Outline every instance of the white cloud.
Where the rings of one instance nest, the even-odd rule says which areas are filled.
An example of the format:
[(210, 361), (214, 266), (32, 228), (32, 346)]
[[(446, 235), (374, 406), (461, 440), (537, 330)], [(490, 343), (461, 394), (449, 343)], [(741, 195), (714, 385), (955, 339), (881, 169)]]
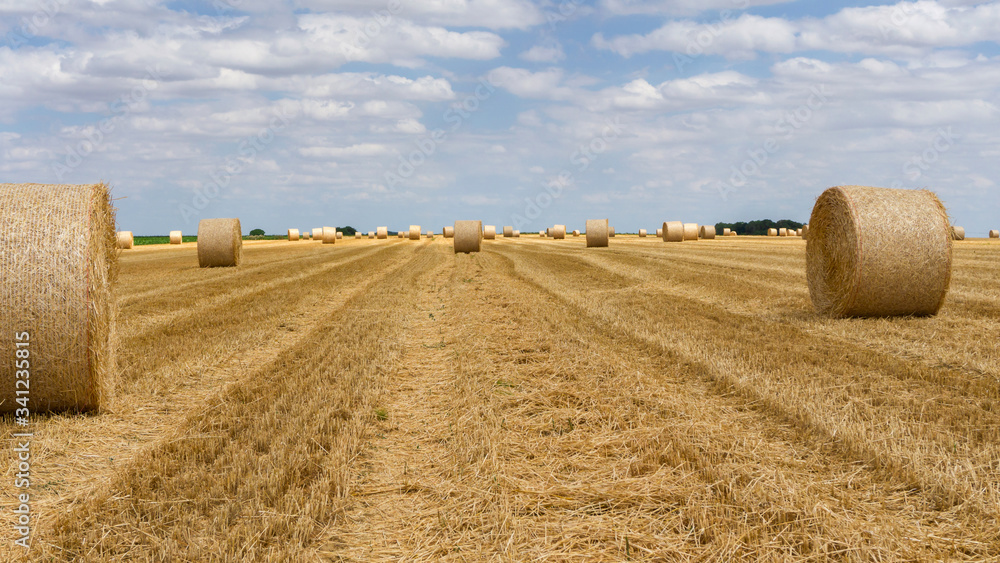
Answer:
[(331, 159), (346, 158), (353, 158), (379, 156), (389, 153), (389, 149), (384, 145), (373, 143), (365, 143), (346, 147), (312, 147), (300, 148), (298, 152), (303, 156), (311, 158)]
[(553, 64), (564, 60), (566, 56), (560, 44), (555, 42), (544, 44), (536, 45), (526, 51), (519, 54), (519, 58), (532, 62)]
[(600, 5), (601, 9), (611, 15), (633, 15), (637, 14), (668, 15), (692, 15), (707, 11), (722, 10), (744, 10), (751, 7), (788, 3), (795, 0), (601, 0)]
[(484, 27), (490, 29), (525, 29), (545, 22), (544, 15), (538, 6), (527, 0), (427, 0), (416, 2), (401, 0), (296, 0), (296, 7), (319, 11), (351, 12), (361, 14), (372, 23), (389, 22), (404, 18), (425, 24), (464, 27)]

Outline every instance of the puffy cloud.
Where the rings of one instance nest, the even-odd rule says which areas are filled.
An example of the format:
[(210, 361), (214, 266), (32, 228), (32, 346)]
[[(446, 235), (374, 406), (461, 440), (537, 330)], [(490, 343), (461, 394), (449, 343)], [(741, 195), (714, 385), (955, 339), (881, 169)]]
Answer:
[(555, 41), (542, 44), (536, 45), (526, 51), (519, 54), (519, 58), (530, 62), (547, 63), (557, 63), (565, 59), (566, 57), (561, 45)]

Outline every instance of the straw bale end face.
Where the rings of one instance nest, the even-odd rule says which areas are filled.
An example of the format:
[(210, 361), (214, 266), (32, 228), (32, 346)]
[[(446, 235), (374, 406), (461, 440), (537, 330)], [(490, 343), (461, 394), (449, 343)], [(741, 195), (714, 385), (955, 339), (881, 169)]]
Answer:
[(996, 239), (1000, 238), (1000, 230), (990, 230), (989, 233), (989, 238), (994, 239)]
[(608, 247), (609, 243), (609, 222), (607, 218), (600, 220), (586, 220), (586, 245), (588, 248), (593, 247)]
[(337, 232), (335, 228), (329, 227), (323, 227), (321, 230), (321, 238), (323, 244), (335, 244), (337, 239)]
[(117, 233), (117, 244), (118, 248), (123, 250), (132, 249), (134, 244), (134, 239), (132, 231), (122, 231)]
[(662, 226), (662, 238), (664, 242), (683, 242), (685, 239), (685, 228), (683, 223), (679, 221), (673, 221), (669, 222), (664, 222)]
[(486, 225), (483, 229), (483, 239), (488, 240), (495, 240), (497, 232), (495, 225)]
[(715, 226), (707, 225), (702, 225), (699, 230), (699, 235), (701, 239), (711, 240), (716, 238), (716, 231)]
[(482, 222), (475, 220), (463, 220), (461, 221), (456, 221), (454, 227), (454, 234), (453, 241), (455, 253), (471, 253), (480, 251), (483, 234)]
[[(15, 343), (25, 343), (30, 379), (30, 408), (32, 412), (97, 410), (109, 400), (113, 389), (115, 369), (114, 328), (117, 309), (114, 294), (120, 252), (109, 186), (103, 183), (86, 185), (0, 184), (0, 269), (3, 273), (3, 307), (0, 311), (0, 331), (14, 358)], [(10, 412), (22, 406), (17, 403), (17, 367), (14, 361), (4, 361), (0, 366), (0, 412)]]
[(239, 219), (223, 218), (225, 219), (202, 219), (199, 224), (197, 246), (200, 267), (237, 267), (242, 259), (242, 233)]
[(453, 226), (447, 226), (442, 229), (442, 233), (445, 239), (446, 238), (452, 238), (454, 237), (454, 233), (455, 231)]
[(169, 242), (173, 245), (177, 245), (182, 244), (183, 238), (182, 231), (171, 231), (169, 237)]
[(551, 229), (551, 238), (558, 240), (564, 240), (566, 235), (566, 225), (555, 225)]
[(420, 225), (410, 225), (408, 236), (409, 240), (414, 240), (419, 241), (421, 238), (421, 229)]
[(288, 229), (288, 240), (293, 242), (300, 240), (300, 231), (297, 229)]
[(924, 190), (907, 190), (852, 186), (839, 186), (827, 190), (818, 198), (810, 217), (807, 244), (807, 278), (812, 302), (819, 313), (835, 317), (860, 317), (921, 316), (937, 314), (943, 304), (950, 284), (952, 257), (951, 230), (945, 208), (932, 192)]
[(383, 240), (388, 239), (388, 230), (387, 226), (379, 226), (376, 231), (376, 235), (378, 239)]
[(616, 234), (615, 229), (613, 226), (609, 226), (608, 229), (609, 233), (609, 237), (613, 238)]
[(513, 226), (504, 226), (503, 229), (503, 236), (506, 238), (512, 238), (514, 235), (514, 230)]
[(697, 241), (699, 237), (699, 225), (696, 223), (683, 223), (683, 237), (684, 241), (691, 240)]
[(959, 226), (953, 226), (952, 229), (952, 239), (958, 241), (965, 240), (966, 234), (964, 228)]
[(639, 229), (638, 234), (639, 237), (641, 238), (645, 238), (647, 235), (647, 230), (645, 229)]

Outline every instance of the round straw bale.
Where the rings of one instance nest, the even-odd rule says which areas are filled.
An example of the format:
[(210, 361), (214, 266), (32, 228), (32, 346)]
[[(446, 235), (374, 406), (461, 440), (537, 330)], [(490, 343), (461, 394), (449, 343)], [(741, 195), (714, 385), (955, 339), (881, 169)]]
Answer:
[(546, 233), (541, 231), (539, 231), (539, 236), (540, 238), (544, 238), (546, 237)]
[(405, 238), (405, 236), (404, 232), (400, 231), (397, 233), (397, 237), (401, 239)]
[(132, 231), (122, 231), (117, 233), (117, 245), (119, 249), (132, 249), (134, 244), (134, 239)]
[(379, 226), (381, 227), (377, 227), (377, 232), (376, 230), (377, 238), (379, 239), (383, 239), (383, 240), (388, 238), (388, 230), (386, 226)]
[(723, 236), (729, 236), (731, 232), (731, 229), (729, 228), (723, 228), (722, 235)]
[(301, 232), (301, 236), (303, 240), (309, 240), (311, 237), (311, 231), (307, 230)]
[(433, 238), (433, 232), (432, 230), (428, 230), (426, 234), (427, 237), (429, 238)]
[(738, 236), (738, 233), (734, 231), (731, 231), (729, 234), (729, 236)]
[(453, 238), (454, 236), (454, 227), (452, 226), (447, 226), (443, 228), (442, 232), (444, 237), (447, 238)]
[(788, 229), (786, 228), (779, 228), (778, 231), (778, 236), (781, 237), (787, 237), (788, 235)]
[(291, 241), (299, 241), (300, 239), (300, 233), (298, 229), (288, 229), (288, 240)]
[(662, 239), (663, 237), (663, 230), (662, 228), (658, 228), (656, 231), (656, 237)]
[(681, 242), (685, 240), (684, 231), (684, 224), (679, 221), (672, 221), (670, 222), (664, 222), (661, 230), (663, 233), (662, 238), (664, 242)]
[(483, 229), (483, 238), (487, 240), (496, 240), (496, 227), (493, 225), (486, 225)]
[(513, 233), (513, 237), (515, 238), (519, 238), (520, 234), (520, 231), (518, 230), (514, 230)]
[(953, 240), (959, 240), (957, 241), (965, 240), (965, 228), (958, 226), (954, 226), (952, 229), (952, 236)]
[(335, 244), (337, 238), (336, 236), (337, 232), (335, 228), (329, 227), (323, 227), (321, 230), (321, 239), (323, 244)]
[(200, 267), (233, 267), (238, 266), (242, 258), (242, 238), (240, 220), (235, 218), (219, 218), (215, 219), (204, 219), (200, 221), (198, 230), (197, 247)]
[(947, 212), (934, 193), (924, 190), (887, 189), (858, 186), (841, 186), (828, 189), (817, 199), (809, 223), (812, 228), (807, 241), (807, 276), (811, 299), (818, 312), (835, 317), (881, 317), (905, 315), (932, 315), (937, 313), (943, 304), (951, 279), (952, 247)]
[(801, 231), (801, 236), (805, 239), (806, 239), (808, 234), (809, 226), (808, 224), (804, 224)]
[(716, 238), (716, 230), (714, 226), (710, 225), (702, 225), (699, 231), (699, 235), (701, 239), (706, 239), (710, 240)]
[(463, 220), (461, 221), (456, 221), (454, 227), (454, 253), (466, 253), (479, 252), (481, 247), (481, 243), (483, 236), (482, 221)]
[(513, 236), (513, 232), (514, 230), (512, 226), (504, 226), (503, 229), (503, 236), (506, 238), (512, 238)]
[(182, 244), (183, 240), (182, 231), (170, 231), (169, 238), (170, 244), (175, 245)]
[(27, 406), (32, 413), (69, 410), (88, 411), (100, 408), (109, 398), (114, 386), (115, 363), (114, 328), (116, 309), (114, 290), (119, 252), (114, 211), (107, 184), (87, 185), (0, 184), (0, 269), (3, 279), (0, 289), (0, 330), (9, 359), (0, 363), (0, 412), (10, 412), (22, 407), (15, 400), (26, 396), (17, 394), (18, 384), (18, 370), (28, 369), (30, 377), (30, 402)]
[(546, 228), (545, 233), (545, 235), (551, 237), (552, 235), (552, 229), (550, 228)]
[(989, 238), (1000, 238), (1000, 231), (996, 230), (990, 230), (989, 233)]
[(342, 240), (344, 235), (343, 232), (339, 231), (336, 231), (335, 235), (335, 239), (340, 240)]
[(698, 240), (699, 230), (699, 225), (695, 223), (683, 223), (683, 237), (685, 241), (690, 240)]
[(771, 237), (775, 237), (778, 236), (778, 230), (774, 228), (769, 228), (767, 234), (767, 236)]
[(320, 240), (322, 239), (323, 231), (322, 227), (320, 228), (313, 228), (312, 231), (312, 237), (310, 237), (314, 240)]
[(647, 236), (647, 233), (646, 229), (639, 229), (638, 234), (639, 237), (644, 238)]
[(355, 234), (354, 236), (355, 240), (360, 240), (362, 237), (363, 236), (361, 232), (355, 232)]
[(615, 232), (615, 228), (611, 226), (609, 226), (608, 229), (609, 237), (615, 237), (616, 233)]
[(600, 220), (586, 220), (586, 247), (608, 247), (609, 243), (609, 230), (608, 219)]
[(580, 235), (580, 231), (578, 230), (573, 230), (572, 232), (572, 236), (577, 237), (581, 236)]
[(554, 225), (552, 229), (552, 238), (559, 240), (565, 239), (566, 233), (566, 225)]
[(796, 230), (795, 235), (801, 237), (802, 235), (802, 229), (800, 228)]
[(374, 231), (371, 231), (367, 232), (367, 238), (370, 239), (375, 239), (376, 235), (376, 232)]
[(408, 236), (409, 240), (420, 240), (421, 236), (421, 227), (418, 225), (410, 225)]

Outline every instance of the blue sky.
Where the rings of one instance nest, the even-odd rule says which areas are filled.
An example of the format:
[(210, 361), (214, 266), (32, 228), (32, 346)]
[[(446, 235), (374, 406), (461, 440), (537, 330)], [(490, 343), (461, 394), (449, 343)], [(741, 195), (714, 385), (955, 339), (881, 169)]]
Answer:
[(90, 183), (104, 179), (114, 185), (120, 228), (140, 234), (195, 233), (199, 218), (239, 216), (246, 231), (340, 226), (438, 229), (460, 218), (530, 231), (558, 223), (582, 229), (585, 219), (609, 217), (619, 232), (652, 229), (667, 220), (708, 223), (766, 218), (806, 221), (816, 197), (827, 187), (844, 184), (933, 189), (972, 237), (1000, 227), (997, 180), (1000, 169), (1000, 2), (929, 0), (896, 3), (759, 0), (602, 0), (595, 2), (507, 0), (213, 0), (208, 2), (139, 0), (0, 2), (0, 167), (5, 182)]

